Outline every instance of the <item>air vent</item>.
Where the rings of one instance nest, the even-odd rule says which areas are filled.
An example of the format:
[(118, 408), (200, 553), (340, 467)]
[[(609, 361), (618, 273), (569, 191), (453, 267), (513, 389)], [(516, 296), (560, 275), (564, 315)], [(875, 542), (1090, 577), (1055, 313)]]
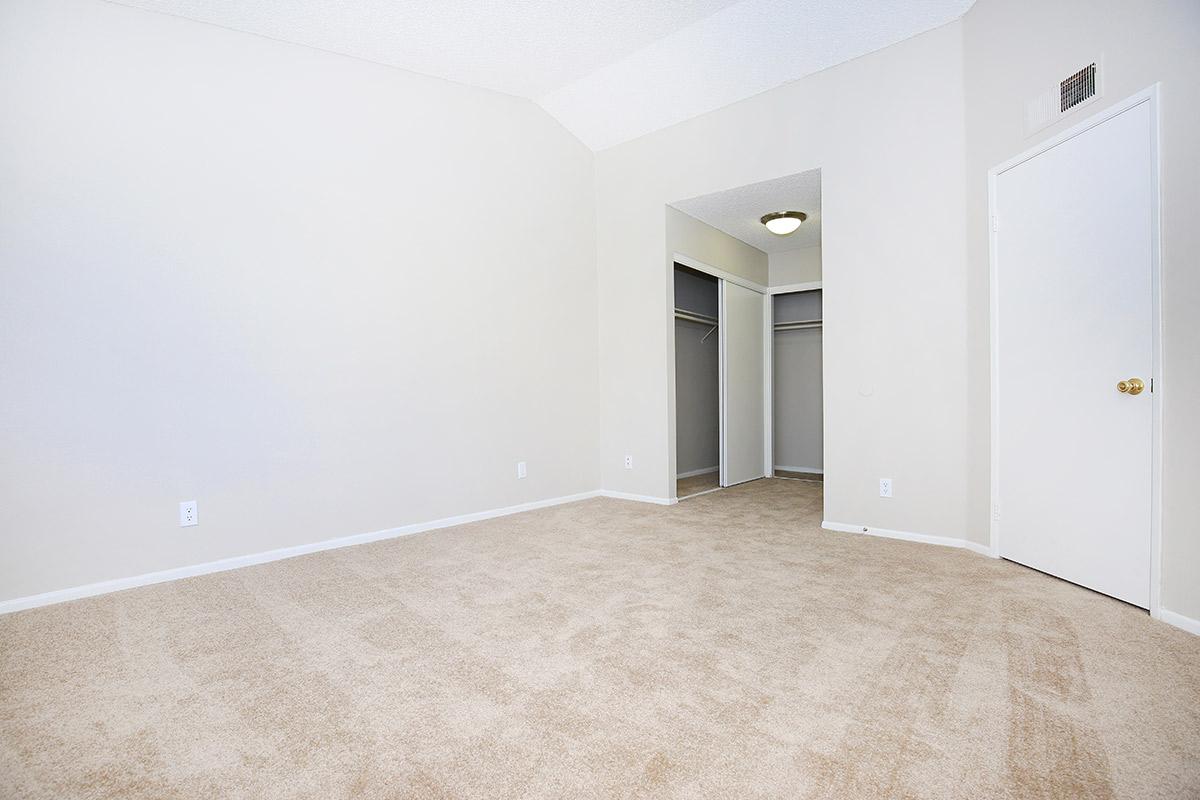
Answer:
[(1097, 68), (1095, 63), (1093, 63), (1064, 80), (1060, 84), (1060, 113), (1064, 113), (1096, 95), (1096, 82)]
[(1025, 136), (1029, 137), (1058, 122), (1067, 115), (1086, 105), (1102, 95), (1103, 91), (1102, 85), (1103, 69), (1102, 59), (1097, 59), (1028, 100), (1025, 105)]

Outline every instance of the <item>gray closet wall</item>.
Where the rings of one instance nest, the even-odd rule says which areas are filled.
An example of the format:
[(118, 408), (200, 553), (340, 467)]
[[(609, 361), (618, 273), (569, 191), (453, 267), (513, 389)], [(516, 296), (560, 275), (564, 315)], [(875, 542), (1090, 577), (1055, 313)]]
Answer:
[[(719, 390), (718, 331), (701, 341), (713, 326), (675, 318), (677, 474), (719, 468)], [(674, 277), (675, 307), (715, 318), (718, 312), (718, 290), (716, 278), (676, 266)]]
[[(800, 330), (775, 331), (773, 341), (773, 419), (774, 465), (778, 468), (823, 471), (822, 346), (822, 331), (819, 326)], [(821, 290), (774, 296), (774, 324), (822, 319)]]

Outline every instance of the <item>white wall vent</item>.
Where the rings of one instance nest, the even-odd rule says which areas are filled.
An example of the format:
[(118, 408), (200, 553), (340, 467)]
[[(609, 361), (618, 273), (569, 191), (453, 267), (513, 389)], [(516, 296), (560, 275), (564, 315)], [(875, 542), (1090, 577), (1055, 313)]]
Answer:
[(1025, 113), (1025, 135), (1028, 137), (1057, 122), (1065, 116), (1086, 105), (1101, 96), (1101, 60), (1097, 60), (1079, 69), (1050, 88), (1026, 102)]
[(1096, 87), (1097, 65), (1093, 63), (1060, 82), (1060, 113), (1064, 113), (1096, 95)]

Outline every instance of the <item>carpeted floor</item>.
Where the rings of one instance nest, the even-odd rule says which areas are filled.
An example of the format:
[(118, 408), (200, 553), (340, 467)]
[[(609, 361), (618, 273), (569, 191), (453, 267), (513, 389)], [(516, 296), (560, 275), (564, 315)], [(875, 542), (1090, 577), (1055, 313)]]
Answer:
[(819, 530), (820, 484), (765, 479), (667, 507), (601, 499), (0, 617), (0, 797), (7, 798), (893, 798), (1194, 798), (1200, 795), (1200, 640), (1128, 606), (1027, 569), (960, 550)]
[(704, 492), (719, 488), (719, 472), (706, 473), (677, 479), (677, 498), (682, 499)]

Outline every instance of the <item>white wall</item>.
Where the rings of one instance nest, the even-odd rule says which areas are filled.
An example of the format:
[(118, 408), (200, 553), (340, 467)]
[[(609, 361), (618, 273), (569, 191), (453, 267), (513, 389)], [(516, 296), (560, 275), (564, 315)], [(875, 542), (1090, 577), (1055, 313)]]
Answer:
[[(93, 0), (5, 0), (0, 10), (0, 479), (0, 599), (573, 493), (597, 488), (597, 308), (592, 154), (531, 103), (326, 53)], [(201, 525), (177, 527), (178, 502), (198, 499)], [(530, 477), (518, 483), (513, 464), (526, 459)]]
[(773, 287), (820, 281), (822, 274), (821, 246), (815, 246), (768, 254), (769, 285)]
[[(964, 175), (961, 28), (958, 22), (696, 119), (597, 154), (601, 375), (604, 415), (601, 468), (605, 488), (666, 497), (670, 478), (670, 346), (668, 233), (661, 204), (814, 168), (822, 168), (823, 279), (825, 290), (825, 421), (826, 517), (834, 521), (960, 537), (965, 526), (966, 407)], [(878, 477), (894, 478), (895, 498), (878, 498)], [(622, 470), (622, 454), (638, 449), (634, 470)]]
[[(1200, 277), (1195, 256), (1200, 247), (1200, 121), (1200, 4), (1193, 0), (1168, 0), (1133, 4), (1111, 0), (1057, 0), (1050, 2), (979, 0), (964, 20), (964, 70), (966, 85), (967, 180), (969, 265), (966, 301), (968, 310), (969, 485), (968, 534), (974, 541), (987, 542), (990, 475), (988, 258), (986, 171), (1098, 111), (1154, 83), (1161, 82), (1163, 370), (1159, 384), (1163, 391), (1163, 607), (1200, 620), (1200, 536), (1195, 487), (1200, 481), (1200, 333)], [(1022, 126), (1025, 101), (1088, 62), (1103, 57), (1104, 98), (1033, 137), (1025, 139)], [(1119, 220), (1119, 198), (1114, 198), (1114, 219)]]

